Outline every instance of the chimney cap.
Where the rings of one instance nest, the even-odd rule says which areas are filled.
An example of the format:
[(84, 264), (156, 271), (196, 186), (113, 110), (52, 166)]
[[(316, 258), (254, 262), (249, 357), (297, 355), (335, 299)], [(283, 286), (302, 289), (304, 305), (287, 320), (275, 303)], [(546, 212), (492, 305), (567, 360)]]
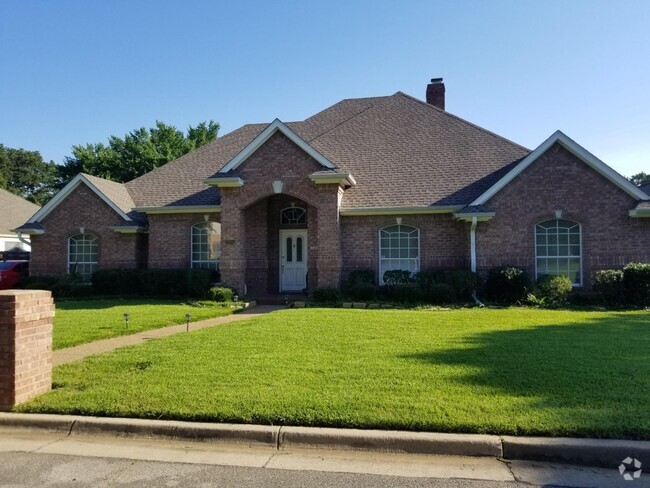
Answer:
[(443, 78), (442, 77), (440, 78), (433, 78), (431, 79), (431, 83), (441, 83), (443, 82)]

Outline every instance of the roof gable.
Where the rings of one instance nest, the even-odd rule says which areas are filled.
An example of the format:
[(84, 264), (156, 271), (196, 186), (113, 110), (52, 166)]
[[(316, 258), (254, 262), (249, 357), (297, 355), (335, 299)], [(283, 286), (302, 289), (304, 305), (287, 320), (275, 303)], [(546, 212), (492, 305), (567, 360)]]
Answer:
[(483, 205), (491, 198), (521, 173), (538, 159), (550, 148), (557, 143), (611, 182), (626, 192), (637, 200), (649, 200), (650, 197), (633, 184), (595, 156), (574, 141), (563, 133), (558, 130), (494, 184), (473, 201), (470, 205)]
[[(128, 192), (122, 184), (80, 173), (74, 178), (46, 204), (27, 221), (27, 223), (33, 223), (38, 222), (44, 218), (52, 211), (75, 189), (80, 185), (84, 184), (90, 188), (94, 193), (108, 205), (122, 218), (126, 221), (132, 221), (132, 219), (127, 213), (130, 209), (126, 208), (122, 209), (118, 204), (109, 197), (106, 193), (112, 194), (113, 197), (118, 196), (123, 200), (129, 199)], [(121, 201), (122, 205), (128, 205), (128, 201)]]
[(227, 173), (236, 169), (256, 151), (272, 136), (278, 131), (282, 133), (294, 143), (325, 168), (332, 169), (336, 167), (333, 163), (278, 119), (276, 119), (270, 124), (248, 144), (232, 159), (217, 172), (221, 174)]

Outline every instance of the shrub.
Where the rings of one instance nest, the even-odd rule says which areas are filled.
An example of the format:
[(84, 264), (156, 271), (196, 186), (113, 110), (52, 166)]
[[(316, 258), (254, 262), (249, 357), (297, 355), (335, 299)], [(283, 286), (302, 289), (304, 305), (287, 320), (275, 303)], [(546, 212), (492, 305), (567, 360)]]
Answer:
[(94, 273), (92, 278), (93, 288), (97, 294), (126, 296), (130, 295), (141, 296), (163, 296), (204, 298), (210, 286), (211, 271), (204, 269), (171, 269), (137, 270), (111, 269), (113, 270), (100, 270)]
[(537, 283), (538, 291), (536, 297), (542, 300), (545, 305), (552, 306), (559, 306), (564, 304), (567, 302), (567, 298), (573, 289), (571, 280), (565, 276), (552, 276), (548, 275), (540, 277)]
[(233, 300), (233, 296), (234, 294), (232, 289), (227, 287), (213, 287), (208, 290), (207, 297), (209, 300), (217, 302), (229, 302)]
[(368, 283), (374, 285), (376, 284), (375, 276), (375, 272), (370, 269), (364, 269), (360, 270), (355, 270), (351, 271), (347, 281), (348, 286), (353, 286), (360, 283)]
[(460, 300), (470, 300), (472, 297), (472, 293), (476, 288), (479, 282), (479, 278), (477, 273), (474, 273), (468, 270), (454, 270), (450, 275), (449, 282), (453, 289), (456, 298)]
[(359, 282), (354, 285), (347, 290), (346, 294), (354, 300), (367, 301), (376, 299), (378, 294), (378, 287), (371, 283), (363, 282)]
[(427, 270), (418, 272), (413, 275), (413, 280), (424, 290), (429, 290), (431, 286), (435, 283), (445, 283), (445, 273), (440, 270)]
[(638, 306), (646, 306), (650, 305), (650, 263), (628, 263), (623, 269), (623, 277), (625, 294), (628, 301)]
[(599, 271), (594, 274), (592, 286), (593, 290), (599, 293), (605, 303), (609, 305), (622, 305), (625, 301), (624, 272), (621, 270), (608, 269)]
[(314, 301), (321, 303), (337, 303), (342, 301), (342, 296), (340, 292), (335, 288), (321, 288), (314, 290), (313, 295)]
[(528, 273), (523, 269), (513, 266), (501, 266), (490, 269), (486, 283), (486, 295), (491, 299), (501, 303), (515, 303), (523, 300), (526, 296), (530, 288), (531, 282)]
[(404, 284), (411, 282), (411, 272), (407, 270), (389, 270), (384, 273), (383, 277), (383, 281), (386, 286), (393, 286), (397, 285)]
[(456, 294), (454, 289), (451, 285), (444, 283), (432, 283), (428, 289), (428, 293), (426, 293), (426, 299), (433, 304), (445, 304), (454, 302), (456, 299)]
[(411, 283), (399, 283), (386, 288), (387, 295), (391, 300), (402, 303), (412, 303), (421, 301), (425, 298), (425, 294), (421, 288), (417, 283), (409, 282)]

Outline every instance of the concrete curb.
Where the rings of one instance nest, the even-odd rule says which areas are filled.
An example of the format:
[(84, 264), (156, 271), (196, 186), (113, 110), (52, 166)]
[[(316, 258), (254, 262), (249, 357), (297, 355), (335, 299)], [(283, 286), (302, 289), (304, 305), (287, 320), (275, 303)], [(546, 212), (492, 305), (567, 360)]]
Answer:
[(650, 441), (639, 441), (596, 439), (522, 437), (469, 434), (458, 434), (350, 429), (208, 423), (119, 418), (105, 418), (63, 415), (0, 413), (0, 429), (54, 432), (72, 436), (83, 435), (141, 438), (161, 438), (192, 441), (235, 443), (253, 446), (263, 446), (278, 450), (286, 450), (294, 448), (342, 449), (421, 454), (448, 455), (479, 457), (486, 456), (506, 459), (557, 461), (609, 468), (618, 467), (626, 457), (637, 458), (644, 465), (650, 465)]

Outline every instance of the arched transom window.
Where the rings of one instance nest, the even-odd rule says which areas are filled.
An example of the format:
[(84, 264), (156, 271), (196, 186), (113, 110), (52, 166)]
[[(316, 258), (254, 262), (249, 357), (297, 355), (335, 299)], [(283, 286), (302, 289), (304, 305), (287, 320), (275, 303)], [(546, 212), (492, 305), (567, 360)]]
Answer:
[(581, 229), (578, 223), (566, 220), (555, 219), (542, 222), (536, 225), (536, 277), (547, 275), (560, 275), (567, 276), (575, 286), (580, 286), (582, 282), (581, 263)]
[(419, 269), (419, 229), (405, 225), (394, 225), (380, 230), (379, 248), (380, 252), (380, 266), (379, 275), (380, 283), (383, 283), (383, 276), (386, 271), (393, 270), (407, 270), (415, 274)]
[(218, 271), (219, 267), (219, 261), (221, 254), (221, 224), (216, 222), (208, 221), (193, 225), (191, 232), (191, 249), (192, 247), (191, 262), (192, 268), (203, 268)]
[(78, 277), (83, 281), (90, 281), (92, 274), (97, 270), (98, 260), (98, 237), (93, 234), (87, 233), (82, 233), (70, 237), (68, 240), (68, 273)]
[(306, 215), (307, 213), (305, 208), (297, 207), (289, 207), (281, 210), (281, 224), (285, 225), (289, 225), (306, 224)]

